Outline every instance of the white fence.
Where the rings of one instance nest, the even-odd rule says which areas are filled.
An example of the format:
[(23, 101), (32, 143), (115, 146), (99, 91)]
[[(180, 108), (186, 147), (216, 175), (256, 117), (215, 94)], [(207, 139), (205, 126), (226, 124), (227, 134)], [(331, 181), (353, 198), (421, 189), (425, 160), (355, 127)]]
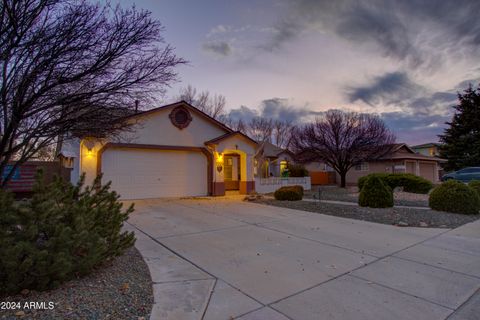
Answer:
[(255, 191), (259, 193), (270, 193), (275, 191), (283, 186), (289, 186), (298, 185), (302, 186), (306, 190), (311, 190), (311, 181), (310, 177), (290, 177), (286, 178), (282, 177), (258, 178), (258, 176), (255, 180)]

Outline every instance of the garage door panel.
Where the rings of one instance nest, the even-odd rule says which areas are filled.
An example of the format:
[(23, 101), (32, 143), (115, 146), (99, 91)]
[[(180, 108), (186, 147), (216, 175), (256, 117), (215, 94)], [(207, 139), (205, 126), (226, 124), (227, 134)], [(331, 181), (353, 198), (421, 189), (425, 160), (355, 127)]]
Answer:
[(421, 163), (419, 164), (420, 176), (430, 181), (435, 182), (435, 164), (429, 163)]
[(207, 159), (201, 152), (152, 150), (107, 149), (102, 156), (102, 171), (104, 175), (103, 181), (112, 181), (112, 189), (116, 190), (124, 199), (134, 199), (164, 197), (197, 196), (207, 195)]

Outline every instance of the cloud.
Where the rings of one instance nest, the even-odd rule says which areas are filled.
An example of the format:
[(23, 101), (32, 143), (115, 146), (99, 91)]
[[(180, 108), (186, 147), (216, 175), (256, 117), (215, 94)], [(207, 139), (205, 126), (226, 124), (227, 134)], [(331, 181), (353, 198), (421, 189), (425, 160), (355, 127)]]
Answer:
[(456, 52), (463, 53), (467, 51), (478, 54), (480, 43), (480, 19), (476, 16), (480, 9), (480, 1), (476, 0), (442, 1), (434, 1), (414, 0), (408, 1), (386, 0), (358, 1), (348, 0), (287, 0), (288, 8), (283, 19), (276, 23), (274, 34), (264, 47), (268, 50), (276, 50), (296, 39), (306, 30), (314, 30), (335, 35), (359, 46), (373, 46), (379, 50), (381, 54), (405, 62), (412, 67), (423, 65), (430, 67), (438, 66), (445, 57)]
[[(412, 144), (418, 144), (426, 142), (433, 142), (438, 141), (438, 135), (442, 133), (444, 128), (446, 127), (445, 122), (451, 120), (452, 111), (439, 114), (412, 113), (402, 112), (381, 112), (377, 114), (397, 136), (397, 141)], [(263, 100), (257, 109), (244, 106), (230, 110), (228, 117), (236, 121), (241, 120), (248, 123), (252, 119), (256, 117), (262, 117), (275, 120), (288, 120), (298, 124), (305, 123), (313, 120), (328, 111), (315, 111), (311, 107), (294, 105), (289, 99), (274, 98)], [(450, 96), (443, 96), (437, 99), (450, 100)], [(342, 111), (349, 111), (344, 109)]]
[(400, 72), (382, 74), (374, 78), (368, 83), (362, 86), (350, 87), (346, 88), (348, 101), (352, 103), (360, 101), (377, 108), (381, 109), (387, 106), (395, 107), (408, 114), (416, 113), (417, 114), (440, 114), (444, 115), (448, 113), (451, 106), (455, 104), (457, 100), (457, 93), (458, 89), (464, 82), (456, 86), (449, 91), (441, 91), (433, 92), (411, 80), (406, 73)]
[(300, 123), (306, 121), (311, 120), (316, 116), (321, 114), (322, 112), (315, 111), (305, 106), (300, 106), (293, 104), (289, 99), (275, 98), (263, 100), (258, 108), (251, 108), (244, 106), (229, 111), (229, 118), (236, 120), (242, 120), (247, 122), (256, 117), (262, 117), (275, 120), (290, 121), (294, 123)]
[(206, 36), (209, 38), (219, 34), (221, 34), (229, 32), (232, 28), (231, 26), (225, 25), (220, 24), (212, 28)]
[(232, 48), (230, 44), (228, 42), (224, 41), (210, 41), (203, 44), (202, 47), (204, 51), (211, 53), (217, 56), (224, 57), (229, 56), (232, 52)]
[(272, 36), (271, 40), (264, 45), (260, 46), (262, 48), (268, 51), (274, 51), (280, 48), (285, 43), (298, 37), (298, 35), (302, 32), (305, 27), (302, 22), (301, 24), (297, 21), (293, 21), (285, 19), (276, 26), (273, 27), (272, 32)]
[(406, 73), (400, 72), (394, 72), (392, 73), (387, 73), (374, 78), (370, 83), (364, 86), (352, 87), (347, 88), (347, 97), (350, 102), (362, 101), (367, 104), (371, 105), (386, 104), (386, 105), (398, 103), (417, 95), (424, 90), (423, 88), (410, 80)]
[(403, 142), (414, 145), (429, 142), (438, 142), (438, 135), (441, 134), (446, 126), (445, 122), (451, 120), (451, 115), (428, 115), (410, 114), (402, 112), (386, 112), (379, 115), (389, 128), (396, 134), (398, 142)]
[[(460, 92), (462, 92), (467, 89), (470, 85), (475, 88), (479, 86), (480, 84), (480, 77), (478, 78), (468, 79), (461, 82), (457, 85), (455, 89)], [(480, 73), (480, 70), (475, 70), (479, 73)]]
[(258, 110), (254, 109), (245, 106), (241, 106), (238, 108), (230, 110), (229, 114), (228, 115), (229, 118), (236, 121), (241, 120), (245, 122), (248, 122), (254, 118), (259, 116), (259, 114)]

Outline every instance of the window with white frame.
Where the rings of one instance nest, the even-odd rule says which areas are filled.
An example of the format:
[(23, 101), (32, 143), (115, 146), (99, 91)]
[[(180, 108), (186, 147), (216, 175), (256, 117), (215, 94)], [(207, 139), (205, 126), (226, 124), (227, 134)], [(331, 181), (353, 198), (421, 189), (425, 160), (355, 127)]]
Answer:
[(369, 171), (369, 166), (368, 162), (363, 162), (360, 164), (355, 166), (355, 171)]

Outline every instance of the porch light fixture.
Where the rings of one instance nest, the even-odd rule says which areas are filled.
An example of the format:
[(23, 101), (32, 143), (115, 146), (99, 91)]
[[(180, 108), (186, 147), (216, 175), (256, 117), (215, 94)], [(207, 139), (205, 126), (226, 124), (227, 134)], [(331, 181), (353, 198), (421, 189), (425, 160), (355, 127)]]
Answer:
[(216, 153), (216, 168), (219, 173), (222, 172), (223, 168), (223, 154), (221, 153)]
[(91, 157), (93, 156), (93, 152), (94, 142), (92, 141), (88, 140), (84, 142), (84, 146), (87, 148), (87, 157)]

